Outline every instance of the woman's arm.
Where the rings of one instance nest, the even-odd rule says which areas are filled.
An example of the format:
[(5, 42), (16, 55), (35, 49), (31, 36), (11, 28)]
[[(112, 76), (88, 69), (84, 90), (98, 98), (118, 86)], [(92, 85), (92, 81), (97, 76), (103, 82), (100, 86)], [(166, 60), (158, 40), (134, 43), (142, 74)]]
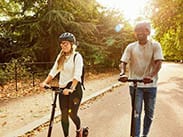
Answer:
[(49, 82), (54, 78), (50, 75), (48, 75), (45, 80), (41, 83), (40, 82), (40, 87), (44, 88), (45, 86), (45, 85), (49, 84)]

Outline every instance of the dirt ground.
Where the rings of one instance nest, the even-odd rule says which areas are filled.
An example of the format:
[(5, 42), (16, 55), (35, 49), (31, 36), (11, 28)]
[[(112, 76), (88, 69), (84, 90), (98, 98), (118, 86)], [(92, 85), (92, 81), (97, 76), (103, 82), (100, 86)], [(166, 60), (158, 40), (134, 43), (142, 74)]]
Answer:
[[(50, 114), (51, 110), (51, 106), (53, 99), (53, 93), (52, 93), (48, 91), (40, 91), (40, 93), (38, 94), (34, 94), (30, 96), (18, 97), (19, 98), (9, 99), (11, 100), (6, 99), (5, 101), (1, 101), (0, 106), (0, 128), (1, 128), (0, 132), (0, 136), (6, 135), (7, 134), (22, 127), (47, 115)], [(85, 87), (86, 89), (84, 92), (84, 97), (91, 95), (94, 92), (100, 90), (104, 88), (112, 85), (117, 82), (118, 74), (117, 70), (116, 72), (104, 73), (96, 75), (92, 75), (87, 78), (85, 83)], [(36, 90), (39, 90), (39, 87), (35, 87)], [(59, 111), (58, 108), (57, 106), (57, 111)]]

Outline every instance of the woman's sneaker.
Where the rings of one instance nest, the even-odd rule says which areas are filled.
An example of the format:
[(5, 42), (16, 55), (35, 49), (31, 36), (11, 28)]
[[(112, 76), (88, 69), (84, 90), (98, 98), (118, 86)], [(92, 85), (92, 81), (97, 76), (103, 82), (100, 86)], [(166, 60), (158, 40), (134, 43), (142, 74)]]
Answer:
[(80, 130), (76, 130), (76, 137), (84, 137), (82, 136), (83, 132), (83, 128), (78, 129)]
[(86, 127), (81, 130), (83, 130), (82, 133), (82, 137), (88, 137), (89, 132), (89, 128), (87, 127)]

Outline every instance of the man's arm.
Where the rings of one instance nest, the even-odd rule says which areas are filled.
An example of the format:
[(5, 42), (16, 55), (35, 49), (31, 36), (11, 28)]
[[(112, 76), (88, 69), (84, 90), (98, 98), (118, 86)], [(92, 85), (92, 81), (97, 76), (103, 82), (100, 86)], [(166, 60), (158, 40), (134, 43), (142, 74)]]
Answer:
[(121, 64), (119, 66), (121, 73), (120, 74), (120, 78), (118, 80), (122, 82), (126, 82), (128, 79), (129, 78), (125, 75), (126, 71), (126, 67), (127, 63), (125, 62), (121, 62)]
[(154, 69), (152, 73), (149, 75), (145, 77), (144, 78), (144, 83), (150, 83), (153, 77), (157, 75), (157, 74), (161, 68), (162, 60), (156, 60), (155, 63)]
[(127, 63), (125, 62), (121, 62), (120, 66), (119, 64), (120, 72), (121, 70), (120, 76), (125, 75), (126, 71), (126, 67)]
[(152, 77), (156, 76), (160, 69), (161, 69), (162, 61), (163, 60), (155, 60), (155, 64), (153, 72), (150, 74), (150, 77)]

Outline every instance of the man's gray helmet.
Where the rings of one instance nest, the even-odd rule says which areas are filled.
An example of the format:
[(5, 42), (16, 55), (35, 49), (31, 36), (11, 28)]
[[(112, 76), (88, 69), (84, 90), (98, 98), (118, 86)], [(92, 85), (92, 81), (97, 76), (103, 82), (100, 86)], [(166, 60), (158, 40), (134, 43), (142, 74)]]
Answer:
[(59, 36), (59, 40), (60, 44), (62, 41), (66, 41), (73, 42), (75, 44), (76, 44), (76, 40), (75, 36), (71, 33), (67, 32), (64, 33)]

